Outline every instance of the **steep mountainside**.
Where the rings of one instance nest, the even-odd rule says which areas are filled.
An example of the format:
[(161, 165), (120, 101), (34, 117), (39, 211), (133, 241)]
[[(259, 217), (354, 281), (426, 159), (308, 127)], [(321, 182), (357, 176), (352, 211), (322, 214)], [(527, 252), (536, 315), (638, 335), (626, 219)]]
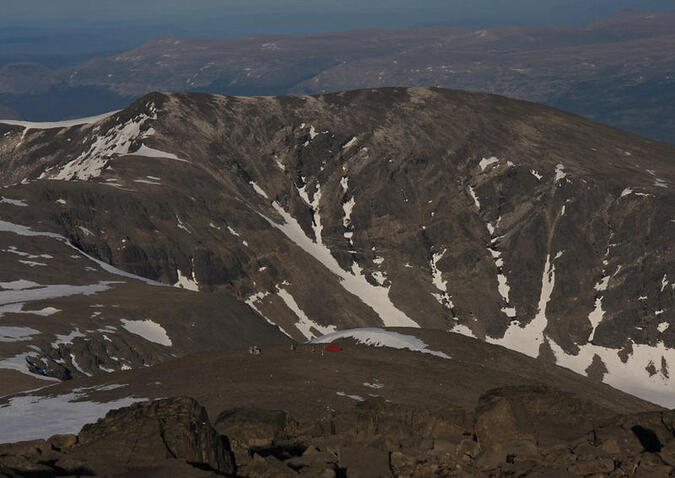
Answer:
[(125, 102), (151, 91), (196, 91), (233, 95), (314, 94), (360, 88), (395, 86), (438, 86), (495, 93), (548, 104), (639, 134), (675, 144), (675, 95), (675, 13), (622, 12), (596, 24), (580, 28), (566, 27), (502, 27), (480, 30), (441, 27), (416, 30), (372, 30), (304, 36), (263, 36), (223, 40), (164, 38), (144, 44), (130, 51), (106, 58), (97, 58), (76, 67), (56, 71), (36, 64), (7, 64), (0, 69), (0, 100), (27, 118), (44, 120), (90, 114), (116, 109)]
[[(367, 326), (415, 326), (453, 330), (554, 362), (661, 404), (672, 404), (670, 368), (675, 361), (675, 308), (675, 197), (675, 148), (652, 142), (550, 108), (494, 96), (437, 89), (395, 89), (357, 91), (312, 97), (238, 98), (197, 94), (153, 94), (96, 123), (49, 129), (0, 124), (1, 201), (2, 241), (3, 281), (25, 279), (44, 284), (60, 283), (59, 268), (18, 263), (23, 246), (26, 229), (58, 233), (78, 249), (117, 268), (152, 280), (198, 289), (204, 297), (234, 295), (295, 340), (303, 341), (338, 329)], [(2, 325), (25, 326), (21, 315), (4, 316)], [(31, 283), (9, 286), (30, 291)]]

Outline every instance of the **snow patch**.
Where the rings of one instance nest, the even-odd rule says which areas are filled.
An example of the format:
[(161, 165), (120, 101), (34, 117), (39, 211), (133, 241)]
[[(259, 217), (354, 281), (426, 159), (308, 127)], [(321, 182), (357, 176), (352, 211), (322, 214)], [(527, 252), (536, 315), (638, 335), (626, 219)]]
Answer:
[(26, 327), (22, 327), (0, 326), (0, 343), (5, 342), (11, 342), (26, 341), (31, 340), (32, 336), (35, 335), (40, 334), (40, 331), (30, 328)]
[(483, 158), (479, 163), (479, 165), (481, 169), (481, 171), (485, 171), (485, 169), (491, 165), (499, 162), (499, 159), (495, 157), (492, 157), (488, 158)]
[(385, 274), (380, 271), (376, 271), (371, 274), (371, 275), (376, 282), (381, 286), (385, 286), (384, 285), (387, 279)]
[(4, 443), (47, 438), (56, 434), (77, 434), (85, 424), (94, 422), (105, 415), (110, 410), (129, 406), (136, 402), (145, 401), (145, 399), (128, 397), (104, 403), (81, 400), (85, 395), (83, 388), (68, 394), (53, 396), (20, 396), (9, 399), (8, 403), (0, 408), (0, 443)]
[(479, 199), (474, 190), (472, 186), (469, 185), (468, 187), (469, 193), (473, 200), (478, 210), (479, 208), (479, 211), (481, 207)]
[(477, 338), (476, 337), (472, 330), (467, 326), (463, 324), (458, 323), (454, 325), (454, 327), (449, 330), (450, 332), (455, 333), (469, 337), (473, 338)]
[(161, 183), (159, 182), (149, 180), (145, 179), (136, 179), (132, 182), (138, 183), (152, 185), (161, 185)]
[(189, 234), (191, 234), (191, 232), (182, 221), (180, 218), (181, 217), (176, 216), (177, 223), (177, 227), (183, 230)]
[(184, 275), (180, 269), (176, 269), (178, 280), (174, 285), (174, 287), (181, 288), (192, 291), (197, 292), (199, 291), (198, 283), (194, 272), (194, 270), (192, 274), (192, 278), (188, 277), (189, 276)]
[(327, 247), (312, 240), (306, 235), (296, 220), (277, 203), (273, 201), (273, 206), (277, 212), (284, 220), (284, 224), (279, 224), (260, 214), (269, 224), (278, 229), (300, 248), (313, 257), (341, 279), (340, 284), (346, 290), (361, 299), (363, 303), (371, 307), (381, 318), (385, 326), (419, 327), (419, 325), (394, 306), (389, 297), (389, 287), (372, 286), (363, 275), (354, 271), (349, 272), (342, 269)]
[(546, 258), (544, 269), (541, 282), (540, 298), (538, 304), (538, 310), (536, 315), (532, 321), (523, 328), (517, 321), (512, 322), (501, 339), (495, 339), (490, 337), (486, 337), (487, 342), (503, 346), (510, 349), (523, 353), (536, 359), (539, 355), (539, 348), (541, 344), (545, 340), (544, 331), (547, 325), (546, 310), (547, 305), (550, 300), (555, 284), (555, 266), (549, 254)]
[(322, 244), (322, 233), (323, 227), (321, 223), (321, 218), (319, 205), (321, 198), (321, 189), (320, 184), (317, 183), (315, 191), (311, 199), (306, 192), (307, 184), (300, 188), (297, 188), (299, 194), (305, 203), (312, 209), (313, 217), (312, 227), (314, 232), (316, 241), (318, 244)]
[(347, 394), (344, 392), (336, 392), (336, 395), (354, 400), (360, 402), (364, 401), (364, 400), (361, 396), (357, 395), (351, 395)]
[[(30, 371), (28, 367), (28, 360), (39, 355), (35, 352), (30, 352), (26, 353), (23, 353), (7, 358), (0, 360), (0, 369), (13, 370), (26, 375), (42, 380), (55, 382), (59, 382), (61, 381), (55, 378), (37, 374)], [(0, 414), (2, 411), (3, 406), (0, 406)], [(2, 422), (0, 420), (0, 430), (2, 426)], [(2, 437), (0, 432), (0, 442)]]
[(13, 304), (0, 305), (0, 318), (6, 313), (38, 315), (37, 316), (47, 317), (61, 311), (53, 307), (46, 307), (42, 309), (38, 310), (23, 310), (25, 303), (11, 303)]
[(62, 344), (72, 344), (74, 339), (84, 337), (86, 335), (80, 332), (79, 328), (77, 328), (69, 334), (63, 335), (55, 335), (56, 341), (52, 343), (52, 347), (56, 347)]
[[(585, 376), (585, 371), (592, 362), (595, 355), (599, 356), (608, 371), (603, 378), (603, 382), (615, 388), (668, 408), (675, 408), (675, 397), (672, 392), (673, 386), (669, 371), (664, 371), (661, 367), (664, 361), (667, 367), (675, 363), (675, 349), (668, 349), (663, 342), (659, 342), (654, 346), (643, 344), (637, 344), (631, 341), (632, 351), (625, 364), (618, 355), (619, 350), (602, 347), (590, 343), (579, 346), (579, 353), (575, 355), (569, 355), (553, 341), (549, 339), (550, 344), (559, 365)], [(651, 365), (659, 371), (651, 377), (645, 369)]]
[(359, 141), (357, 137), (354, 137), (341, 148), (346, 151), (347, 150), (358, 144), (358, 140)]
[(297, 316), (299, 320), (295, 325), (298, 330), (309, 340), (315, 338), (316, 336), (312, 329), (316, 330), (321, 334), (327, 334), (335, 331), (336, 327), (332, 325), (328, 326), (323, 326), (309, 319), (305, 313), (300, 308), (291, 294), (286, 289), (278, 289), (277, 294), (284, 302), (289, 309)]
[[(488, 247), (488, 249), (495, 263), (495, 267), (497, 268), (497, 274), (498, 292), (502, 298), (505, 305), (500, 309), (507, 317), (512, 318), (516, 317), (517, 313), (515, 307), (511, 306), (509, 297), (510, 293), (510, 287), (507, 278), (504, 273), (503, 269), (504, 265), (504, 261), (502, 257), (502, 253), (494, 248)], [(490, 223), (487, 223), (487, 227), (492, 237), (491, 243), (494, 244), (498, 238), (493, 237), (497, 228)], [(497, 227), (501, 220), (501, 216), (497, 221)]]
[[(9, 283), (0, 283), (0, 286), (5, 290), (0, 290), (0, 305), (24, 303), (35, 301), (40, 301), (76, 295), (91, 295), (111, 289), (110, 285), (116, 282), (111, 282), (101, 281), (96, 284), (86, 285), (42, 285), (27, 281), (15, 281), (13, 288), (3, 287)], [(20, 287), (15, 285), (18, 283), (28, 283), (29, 287)]]
[(151, 320), (131, 320), (121, 319), (122, 327), (132, 334), (138, 335), (148, 341), (165, 346), (172, 346), (172, 342), (166, 331), (162, 326)]
[(374, 389), (380, 389), (384, 388), (384, 385), (376, 382), (372, 383), (368, 382), (365, 382), (364, 381), (363, 386)]
[(398, 333), (379, 328), (361, 328), (359, 329), (351, 329), (334, 332), (312, 340), (310, 343), (315, 344), (322, 344), (331, 343), (339, 339), (350, 338), (354, 339), (357, 343), (377, 347), (384, 347), (398, 349), (405, 349), (421, 353), (428, 354), (447, 359), (452, 359), (449, 355), (439, 351), (430, 350), (425, 342), (415, 336)]
[(127, 154), (129, 155), (146, 157), (151, 158), (155, 158), (170, 159), (182, 162), (190, 163), (190, 161), (180, 158), (174, 154), (155, 149), (149, 147), (142, 143), (140, 147), (137, 151)]
[(281, 171), (285, 171), (285, 166), (276, 155), (274, 157), (275, 163), (277, 166)]
[(114, 156), (123, 156), (129, 154), (131, 145), (139, 137), (141, 128), (146, 121), (156, 119), (156, 111), (154, 105), (150, 105), (153, 117), (143, 113), (121, 125), (117, 125), (106, 132), (105, 136), (96, 136), (89, 149), (76, 158), (65, 165), (55, 174), (49, 175), (45, 172), (41, 175), (39, 179), (66, 180), (89, 180), (100, 176), (103, 170)]
[(92, 236), (94, 235), (90, 230), (83, 226), (77, 226), (78, 229), (86, 236)]
[(244, 302), (268, 323), (273, 326), (290, 338), (292, 338), (286, 331), (274, 322), (264, 315), (260, 309), (255, 305), (259, 302), (266, 297), (271, 294), (268, 292), (258, 292), (248, 297)]
[(355, 198), (351, 197), (348, 201), (343, 204), (344, 217), (343, 218), (343, 227), (349, 227), (351, 223), (351, 215), (353, 211), (355, 204)]
[(25, 207), (29, 205), (25, 202), (21, 200), (11, 199), (0, 196), (0, 204), (7, 204), (19, 207)]
[(22, 279), (13, 281), (5, 282), (0, 282), (0, 289), (11, 290), (20, 290), (37, 287), (41, 285), (35, 282)]
[(556, 165), (555, 172), (555, 182), (557, 182), (565, 178), (567, 175), (564, 170), (565, 170), (565, 166), (561, 163), (560, 163)]
[(432, 257), (430, 261), (430, 265), (432, 274), (432, 284), (442, 293), (433, 293), (431, 294), (440, 304), (449, 309), (453, 309), (454, 305), (452, 299), (447, 290), (447, 281), (443, 280), (442, 273), (437, 267), (437, 263), (440, 261), (447, 251), (445, 248), (442, 252), (432, 254)]
[(256, 193), (261, 196), (265, 198), (265, 199), (269, 199), (268, 195), (266, 194), (264, 190), (257, 185), (254, 181), (250, 181), (249, 183), (253, 188)]
[(342, 177), (340, 181), (341, 186), (343, 190), (343, 192), (347, 192), (349, 188), (349, 178), (347, 177)]
[(32, 268), (32, 267), (43, 266), (47, 266), (47, 264), (33, 261), (24, 260), (20, 260), (17, 262), (27, 265)]
[(111, 116), (120, 111), (118, 110), (99, 115), (75, 119), (53, 122), (33, 122), (17, 120), (10, 120), (0, 119), (0, 124), (4, 124), (17, 126), (21, 126), (27, 129), (31, 129), (42, 130), (58, 128), (67, 128), (87, 124), (92, 124), (98, 122)]

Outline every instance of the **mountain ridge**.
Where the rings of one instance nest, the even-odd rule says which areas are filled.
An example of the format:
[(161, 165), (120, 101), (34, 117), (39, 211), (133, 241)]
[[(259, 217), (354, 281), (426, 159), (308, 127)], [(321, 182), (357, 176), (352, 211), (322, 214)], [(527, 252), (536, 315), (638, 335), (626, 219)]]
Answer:
[[(153, 94), (98, 123), (59, 130), (27, 130), (19, 126), (0, 126), (4, 184), (27, 182), (2, 190), (12, 200), (53, 204), (26, 216), (25, 208), (5, 206), (2, 218), (13, 224), (43, 223), (69, 238), (84, 251), (124, 270), (167, 283), (232, 294), (299, 342), (342, 328), (409, 324), (460, 331), (605, 380), (614, 386), (665, 403), (673, 351), (672, 224), (673, 148), (546, 107), (490, 95), (429, 88), (390, 88), (305, 97), (239, 98), (194, 94)], [(114, 206), (126, 216), (112, 223), (101, 211)], [(58, 223), (44, 213), (58, 207)], [(61, 196), (69, 206), (53, 205)]]

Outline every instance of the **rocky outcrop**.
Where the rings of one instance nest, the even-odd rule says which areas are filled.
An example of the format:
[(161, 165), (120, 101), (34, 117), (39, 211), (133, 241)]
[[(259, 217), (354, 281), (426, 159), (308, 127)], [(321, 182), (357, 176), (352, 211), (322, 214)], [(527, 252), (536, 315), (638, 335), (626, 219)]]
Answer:
[(182, 476), (201, 476), (208, 473), (230, 476), (234, 475), (235, 467), (227, 439), (216, 432), (211, 426), (205, 409), (191, 398), (174, 398), (139, 404), (110, 412), (95, 424), (85, 425), (78, 436), (57, 436), (45, 441), (38, 441), (0, 447), (0, 476), (33, 476), (36, 472), (43, 476), (61, 476), (65, 474), (119, 476), (159, 476), (179, 470)]
[(214, 424), (215, 429), (220, 433), (228, 437), (238, 464), (247, 464), (257, 449), (270, 449), (274, 443), (286, 443), (296, 432), (298, 424), (285, 411), (267, 410), (256, 408), (237, 408), (220, 412)]
[(217, 431), (210, 425), (204, 409), (194, 400), (187, 398), (165, 399), (113, 411), (95, 424), (85, 426), (79, 435), (56, 436), (46, 440), (0, 446), (0, 477), (78, 475), (159, 476), (163, 473), (185, 476), (233, 475), (250, 478), (308, 476), (329, 478), (342, 477), (524, 476), (667, 477), (675, 473), (675, 412), (667, 411), (615, 416), (603, 409), (568, 394), (543, 386), (524, 386), (491, 390), (481, 398), (475, 410), (452, 409), (432, 410), (389, 404), (380, 399), (370, 399), (356, 404), (352, 409), (340, 412), (328, 410), (320, 420), (293, 419), (286, 412), (253, 408), (238, 408), (222, 412), (216, 422)]
[(382, 402), (371, 400), (357, 404), (353, 412), (330, 417), (293, 437), (294, 454), (278, 455), (284, 444), (273, 440), (269, 448), (249, 448), (251, 459), (240, 471), (246, 476), (298, 476), (290, 471), (311, 476), (343, 476), (420, 477), (443, 476), (463, 477), (474, 476), (672, 476), (675, 440), (670, 426), (672, 411), (614, 417), (561, 392), (543, 387), (514, 387), (491, 391), (483, 397), (475, 411), (465, 412), (461, 410), (429, 412), (406, 407), (392, 407)]

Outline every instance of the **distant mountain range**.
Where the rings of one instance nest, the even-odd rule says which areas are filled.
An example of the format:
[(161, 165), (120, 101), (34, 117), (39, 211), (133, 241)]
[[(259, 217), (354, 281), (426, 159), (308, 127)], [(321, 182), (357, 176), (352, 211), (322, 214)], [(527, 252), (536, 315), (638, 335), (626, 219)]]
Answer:
[(33, 63), (6, 63), (0, 71), (0, 115), (35, 120), (51, 120), (95, 114), (123, 107), (130, 101), (151, 91), (185, 91), (240, 95), (310, 94), (370, 87), (397, 86), (438, 86), (495, 93), (535, 101), (568, 110), (610, 125), (662, 141), (675, 143), (675, 14), (630, 12), (626, 11), (587, 27), (501, 27), (483, 30), (438, 27), (418, 30), (371, 30), (304, 36), (263, 36), (223, 40), (201, 40), (182, 38), (167, 38), (149, 42), (130, 51), (107, 58), (97, 58), (75, 67), (52, 69)]

